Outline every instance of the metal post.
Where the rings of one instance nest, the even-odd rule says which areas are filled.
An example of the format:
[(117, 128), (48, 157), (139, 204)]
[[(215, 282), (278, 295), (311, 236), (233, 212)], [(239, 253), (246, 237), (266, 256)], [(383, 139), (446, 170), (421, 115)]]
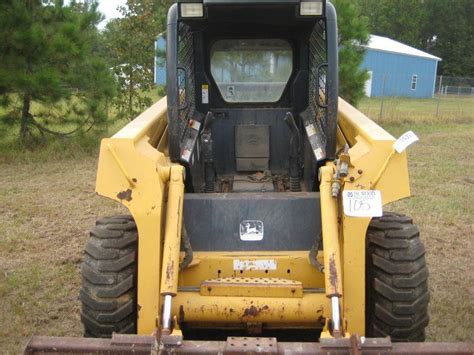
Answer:
[(441, 99), (442, 89), (442, 81), (443, 77), (441, 74), (439, 81), (438, 95), (437, 104), (436, 113), (436, 117), (438, 117), (439, 113), (440, 97)]
[(171, 328), (171, 313), (172, 299), (172, 295), (166, 295), (164, 296), (163, 315), (163, 321), (162, 319), (163, 325), (163, 329), (167, 329), (167, 330)]
[(383, 79), (382, 89), (381, 96), (381, 103), (379, 116), (379, 120), (383, 119), (382, 118), (383, 113), (384, 97), (386, 81), (386, 74), (384, 74)]
[(339, 333), (340, 329), (340, 314), (339, 301), (339, 297), (337, 296), (333, 296), (332, 298), (331, 296), (332, 313), (334, 332), (335, 334)]

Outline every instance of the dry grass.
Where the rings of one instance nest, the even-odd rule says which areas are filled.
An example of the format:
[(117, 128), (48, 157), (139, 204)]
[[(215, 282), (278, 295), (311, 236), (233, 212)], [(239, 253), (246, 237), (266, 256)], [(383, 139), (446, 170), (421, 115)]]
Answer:
[(409, 148), (409, 160), (412, 197), (394, 204), (388, 208), (411, 215), (419, 226), (427, 252), (427, 260), (430, 272), (429, 284), (431, 292), (430, 313), (431, 319), (427, 334), (430, 341), (448, 341), (473, 340), (474, 328), (474, 263), (472, 258), (474, 230), (473, 226), (474, 178), (474, 144), (472, 139), (474, 132), (474, 125), (461, 124), (450, 126), (433, 126), (397, 127), (393, 133), (399, 135), (405, 130), (413, 128), (420, 138), (420, 142)]
[(359, 109), (372, 118), (385, 125), (410, 123), (425, 124), (440, 124), (448, 122), (457, 123), (470, 123), (474, 122), (474, 96), (440, 96), (442, 97), (431, 99), (417, 99), (398, 97), (388, 97), (384, 98), (382, 114), (381, 113), (381, 98), (364, 98), (359, 105)]
[(94, 191), (96, 156), (70, 160), (3, 163), (0, 168), (0, 328), (0, 343), (4, 352), (18, 353), (28, 336), (33, 334), (56, 335), (72, 335), (81, 336), (81, 326), (79, 316), (79, 304), (77, 297), (80, 284), (79, 268), (82, 260), (82, 251), (87, 235), (87, 230), (94, 222), (96, 216), (114, 214), (121, 211), (120, 206), (96, 196)]
[[(79, 266), (82, 259), (82, 249), (87, 237), (87, 231), (97, 216), (124, 212), (121, 207), (94, 194), (96, 163), (96, 153), (72, 155), (62, 158), (59, 153), (51, 160), (43, 153), (18, 153), (18, 155), (0, 157), (0, 343), (4, 352), (17, 354), (30, 334), (81, 336), (81, 328), (77, 295), (80, 284)], [(412, 215), (419, 225), (427, 248), (427, 258), (431, 272), (430, 287), (432, 292), (431, 321), (428, 330), (429, 341), (471, 340), (474, 333), (473, 304), (474, 292), (472, 250), (473, 226), (472, 222), (474, 197), (473, 152), (474, 125), (468, 123), (448, 124), (433, 123), (429, 125), (388, 125), (387, 129), (397, 136), (409, 129), (415, 129), (421, 141), (410, 148), (410, 164), (413, 198), (397, 203), (389, 208)]]

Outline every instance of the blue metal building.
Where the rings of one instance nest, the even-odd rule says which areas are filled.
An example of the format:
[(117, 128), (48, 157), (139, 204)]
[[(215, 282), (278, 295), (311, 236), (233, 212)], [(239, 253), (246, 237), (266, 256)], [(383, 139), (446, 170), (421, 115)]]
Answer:
[(430, 98), (434, 95), (437, 68), (438, 62), (442, 59), (435, 56), (391, 39), (379, 36), (371, 35), (367, 46), (364, 60), (362, 64), (363, 68), (368, 70), (370, 76), (365, 86), (365, 91), (367, 96), (398, 96), (420, 98)]
[(164, 35), (160, 34), (157, 38), (155, 42), (155, 56), (154, 79), (154, 83), (157, 85), (166, 85), (166, 40)]

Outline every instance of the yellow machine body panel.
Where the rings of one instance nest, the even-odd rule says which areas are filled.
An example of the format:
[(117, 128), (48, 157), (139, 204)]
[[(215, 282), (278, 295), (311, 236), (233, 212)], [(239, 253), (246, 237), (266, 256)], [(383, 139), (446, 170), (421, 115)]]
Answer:
[[(340, 265), (335, 266), (342, 279), (333, 280), (310, 264), (307, 251), (251, 252), (195, 252), (193, 263), (179, 273), (176, 293), (168, 281), (176, 277), (175, 270), (161, 270), (164, 258), (169, 258), (171, 264), (180, 246), (170, 245), (168, 250), (163, 250), (165, 234), (180, 236), (181, 230), (178, 214), (182, 213), (181, 181), (168, 195), (170, 177), (179, 179), (181, 169), (167, 157), (167, 113), (166, 98), (163, 98), (112, 137), (102, 141), (99, 162), (96, 189), (98, 194), (119, 202), (129, 209), (138, 227), (138, 334), (152, 334), (160, 323), (160, 309), (163, 295), (170, 294), (174, 295), (172, 316), (193, 324), (206, 323), (247, 323), (264, 322), (274, 327), (297, 326), (319, 322), (324, 326), (324, 320), (331, 316), (329, 290), (341, 294), (341, 313), (346, 333), (365, 334), (365, 237), (370, 218), (356, 218), (343, 215), (341, 201), (321, 192), (321, 206), (334, 206), (322, 211), (323, 233), (334, 235), (332, 245), (325, 244), (325, 249), (339, 252)], [(393, 148), (394, 138), (355, 108), (340, 99), (338, 117), (338, 148), (349, 145), (350, 166), (348, 175), (342, 180), (342, 190), (381, 190), (383, 205), (410, 195), (406, 152), (396, 153)], [(275, 279), (280, 287), (268, 287), (266, 296), (262, 296), (261, 285), (247, 295), (235, 292), (233, 281), (216, 283), (216, 279), (240, 278), (249, 290), (250, 277), (262, 283)], [(273, 270), (257, 270), (251, 267), (236, 269), (233, 262), (239, 259), (264, 262), (273, 259), (278, 267)], [(317, 258), (327, 271), (332, 269), (331, 260), (324, 260), (324, 252), (320, 251)], [(330, 177), (335, 167), (331, 162), (322, 169), (322, 176)], [(217, 289), (213, 294), (210, 281), (204, 290), (200, 287), (205, 280), (215, 280)], [(180, 202), (170, 211), (167, 201), (175, 197)], [(294, 296), (282, 280), (288, 280), (288, 284), (296, 282)], [(206, 294), (208, 285), (212, 290)], [(327, 185), (333, 179), (327, 178)]]

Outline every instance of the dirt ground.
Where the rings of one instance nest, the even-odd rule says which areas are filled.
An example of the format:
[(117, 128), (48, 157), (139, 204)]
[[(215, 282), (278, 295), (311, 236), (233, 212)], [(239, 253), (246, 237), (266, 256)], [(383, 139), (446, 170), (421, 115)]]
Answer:
[[(73, 159), (32, 157), (0, 157), (0, 341), (2, 352), (18, 353), (30, 335), (82, 336), (82, 329), (79, 316), (78, 290), (80, 286), (79, 270), (88, 230), (97, 216), (124, 213), (119, 205), (95, 195), (94, 190), (97, 156), (81, 155)], [(474, 328), (474, 289), (472, 251), (473, 232), (474, 172), (474, 124), (470, 123), (387, 127), (396, 136), (411, 128), (420, 136), (420, 142), (409, 148), (410, 169), (413, 197), (386, 208), (410, 214), (420, 227), (427, 251), (432, 299), (430, 304), (431, 320), (428, 330), (428, 339), (432, 341), (446, 341), (473, 340)]]

